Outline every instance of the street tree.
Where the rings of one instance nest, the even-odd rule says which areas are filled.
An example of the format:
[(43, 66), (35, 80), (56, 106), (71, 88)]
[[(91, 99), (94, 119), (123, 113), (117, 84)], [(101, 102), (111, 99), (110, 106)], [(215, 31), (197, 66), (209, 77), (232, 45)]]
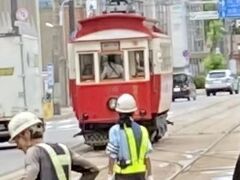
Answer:
[(207, 40), (209, 43), (210, 49), (210, 53), (213, 53), (216, 49), (218, 46), (220, 41), (223, 37), (224, 33), (223, 28), (224, 30), (223, 23), (221, 20), (213, 20), (209, 22), (208, 30), (207, 35)]
[(204, 66), (207, 71), (217, 69), (221, 69), (225, 67), (225, 60), (224, 56), (220, 52), (216, 52), (216, 50), (218, 46), (224, 35), (224, 33), (223, 22), (220, 20), (211, 20), (208, 25), (207, 38), (208, 44), (210, 48), (210, 51), (208, 55), (204, 60)]
[(214, 53), (210, 53), (204, 60), (204, 64), (205, 70), (209, 71), (212, 70), (219, 69), (223, 69), (225, 66), (225, 60), (224, 56), (220, 53), (218, 53), (212, 52)]

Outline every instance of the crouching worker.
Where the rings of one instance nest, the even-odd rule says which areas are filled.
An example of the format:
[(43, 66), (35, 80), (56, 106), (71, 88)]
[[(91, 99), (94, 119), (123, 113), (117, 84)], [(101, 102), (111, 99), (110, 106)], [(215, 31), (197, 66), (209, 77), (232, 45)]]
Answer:
[(119, 113), (119, 120), (117, 124), (112, 127), (109, 132), (109, 142), (107, 146), (106, 151), (109, 156), (109, 163), (108, 180), (113, 180), (115, 175), (115, 180), (153, 180), (151, 168), (151, 164), (149, 154), (152, 150), (152, 146), (150, 142), (147, 129), (133, 121), (132, 115), (137, 109), (136, 102), (133, 96), (129, 94), (123, 94), (118, 98), (115, 110)]
[(30, 112), (21, 112), (15, 116), (11, 119), (8, 126), (10, 134), (10, 142), (16, 142), (18, 149), (22, 150), (26, 154), (25, 161), (25, 174), (22, 180), (70, 180), (71, 170), (82, 173), (80, 180), (94, 180), (98, 174), (98, 168), (94, 165), (80, 157), (78, 154), (74, 153), (63, 144), (48, 144), (43, 142), (44, 124), (37, 116)]

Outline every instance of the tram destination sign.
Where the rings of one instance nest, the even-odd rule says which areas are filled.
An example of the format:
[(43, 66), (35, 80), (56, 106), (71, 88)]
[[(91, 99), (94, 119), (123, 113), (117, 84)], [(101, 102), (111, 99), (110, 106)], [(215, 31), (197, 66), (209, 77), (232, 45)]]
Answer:
[(240, 17), (240, 0), (219, 0), (219, 13), (220, 17), (225, 18), (236, 18)]
[(101, 44), (101, 48), (103, 52), (112, 51), (119, 51), (120, 49), (120, 43), (117, 41), (113, 41), (115, 42), (102, 42)]

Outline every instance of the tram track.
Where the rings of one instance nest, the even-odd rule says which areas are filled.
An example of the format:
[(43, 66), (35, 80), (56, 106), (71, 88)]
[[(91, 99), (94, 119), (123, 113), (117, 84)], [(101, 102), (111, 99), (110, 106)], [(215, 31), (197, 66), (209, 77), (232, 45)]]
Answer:
[[(235, 108), (236, 107), (240, 105), (240, 102), (238, 102), (232, 103), (232, 98), (226, 101), (222, 101), (206, 107), (199, 109), (201, 110), (196, 110), (189, 112), (184, 113), (171, 119), (174, 123), (178, 125), (179, 127), (176, 129), (172, 129), (174, 130), (170, 133), (173, 134), (177, 134), (186, 129), (196, 125), (199, 123), (201, 123), (204, 121), (206, 121), (211, 117), (218, 115), (226, 110)], [(195, 119), (195, 120), (188, 123), (183, 123), (185, 124), (179, 125), (177, 123), (181, 124), (180, 123), (181, 119)], [(216, 106), (218, 106), (218, 108), (216, 111)], [(227, 103), (229, 103), (230, 104), (226, 106)]]
[(200, 159), (209, 152), (217, 145), (222, 141), (235, 130), (239, 127), (240, 127), (240, 123), (236, 124), (238, 125), (233, 125), (226, 133), (222, 135), (218, 138), (206, 148), (200, 153), (193, 158), (190, 162), (185, 165), (179, 170), (171, 176), (168, 178), (166, 179), (169, 180), (173, 180), (177, 177), (182, 173), (184, 172)]
[[(237, 113), (240, 103), (235, 100), (234, 102), (232, 99), (228, 101), (228, 105), (226, 101), (216, 104), (220, 105), (224, 103), (225, 112), (223, 113), (222, 107), (218, 108), (214, 113), (207, 113), (210, 107), (201, 108), (207, 111), (203, 112), (204, 116), (199, 118), (193, 122), (191, 122), (173, 132), (170, 136), (173, 138), (176, 137), (182, 137), (186, 135), (190, 137), (194, 135), (196, 136), (199, 135), (199, 131), (194, 134), (187, 134), (178, 133), (184, 130), (190, 130), (197, 127), (197, 130), (201, 129), (212, 128), (213, 133), (207, 134), (207, 136), (212, 136), (217, 135), (216, 140), (212, 141), (209, 145), (200, 149), (198, 146), (198, 152), (191, 152), (175, 150), (160, 148), (155, 147), (155, 151), (170, 153), (180, 156), (192, 155), (192, 158), (186, 160), (184, 164), (180, 164), (179, 161), (165, 161), (172, 165), (178, 166), (178, 170), (166, 179), (169, 180), (173, 180), (182, 174), (189, 171), (192, 166), (201, 159), (205, 157), (217, 158), (230, 160), (234, 160), (234, 158), (230, 158), (226, 156), (222, 155), (215, 155), (214, 153), (209, 155), (208, 153), (229, 136), (234, 134), (239, 127), (240, 127), (240, 123), (237, 116), (233, 114)], [(226, 130), (226, 129), (222, 132), (217, 132), (217, 133), (213, 130), (215, 126), (213, 126), (215, 122), (222, 123), (221, 125), (226, 125), (223, 123), (229, 123), (233, 124)], [(224, 171), (224, 167), (210, 168), (202, 169), (205, 171), (213, 171), (218, 169)], [(200, 122), (203, 123), (201, 127), (199, 124)], [(185, 116), (193, 116), (188, 114)], [(229, 118), (232, 121), (228, 121)], [(227, 126), (221, 126), (225, 128)], [(205, 133), (200, 135), (206, 135)], [(215, 119), (215, 121), (211, 120)], [(162, 145), (164, 146), (164, 142)], [(227, 169), (231, 169), (232, 167)]]
[[(225, 132), (217, 134), (220, 137), (206, 148), (202, 148), (201, 151), (195, 153), (191, 152), (177, 151), (177, 149), (173, 150), (167, 149), (169, 148), (164, 149), (164, 141), (159, 145), (163, 146), (163, 149), (155, 147), (153, 151), (159, 151), (159, 152), (163, 151), (170, 152), (181, 155), (186, 154), (190, 154), (194, 155), (194, 158), (186, 164), (181, 164), (178, 160), (174, 161), (172, 161), (162, 160), (155, 156), (151, 158), (154, 162), (163, 163), (167, 163), (177, 167), (177, 171), (167, 178), (165, 179), (164, 177), (164, 180), (171, 180), (175, 179), (181, 174), (185, 172), (195, 163), (203, 157), (210, 156), (212, 155), (207, 155), (207, 153), (225, 138), (230, 134), (232, 134), (236, 132), (235, 130), (240, 126), (240, 122), (236, 124), (230, 128)], [(203, 122), (203, 116), (206, 117), (206, 121), (210, 121), (209, 118), (212, 117), (218, 116), (219, 114), (223, 112), (223, 109), (229, 109), (236, 111), (236, 107), (240, 105), (240, 103), (233, 101), (233, 97), (229, 100), (223, 100), (220, 102), (215, 103), (209, 106), (203, 107), (205, 108), (200, 108), (202, 112), (201, 113), (197, 112), (200, 110), (194, 110), (190, 112), (182, 113), (179, 118), (179, 116), (173, 117), (176, 121), (180, 118), (184, 119), (184, 115), (189, 117), (193, 115), (194, 113), (194, 116), (198, 116), (197, 120), (193, 120), (195, 121), (187, 123), (192, 125), (185, 126), (186, 129), (190, 128), (194, 126), (197, 126), (199, 122)], [(86, 158), (89, 157), (90, 159), (99, 158), (106, 158), (106, 157), (103, 152), (104, 151), (97, 152), (93, 151), (92, 148), (82, 143), (80, 143), (70, 148), (72, 148), (82, 156)], [(169, 136), (175, 137), (176, 136), (181, 136), (184, 134), (179, 134), (179, 130), (172, 132), (174, 133)], [(217, 111), (218, 112), (211, 112), (211, 108), (218, 106)], [(221, 168), (209, 169), (211, 170), (224, 170), (224, 168), (219, 167)], [(21, 168), (16, 172), (22, 173), (22, 172)], [(17, 175), (15, 179), (17, 180), (20, 177)], [(217, 135), (214, 133), (212, 134), (207, 134), (210, 135)], [(207, 171), (208, 169), (204, 169), (202, 170)], [(183, 127), (179, 126), (177, 127), (181, 128)], [(190, 134), (186, 134), (190, 136), (192, 135)], [(203, 114), (202, 117), (199, 115)], [(194, 135), (198, 135), (200, 134), (196, 134)], [(104, 168), (102, 169), (105, 169), (105, 165)]]
[[(236, 161), (235, 155), (230, 157), (223, 152), (223, 153), (212, 151), (217, 145), (221, 146), (221, 142), (235, 134), (239, 131), (240, 123), (237, 115), (240, 104), (236, 98), (230, 98), (232, 99), (222, 101), (210, 106), (205, 107), (201, 108), (202, 112), (196, 112), (195, 110), (190, 113), (183, 113), (179, 116), (174, 117), (175, 123), (180, 120), (178, 119), (193, 118), (193, 121), (182, 122), (185, 124), (178, 124), (169, 136), (170, 138), (163, 139), (162, 143), (154, 145), (154, 150), (156, 153), (151, 159), (156, 162), (161, 163), (168, 163), (169, 169), (174, 166), (176, 171), (161, 176), (161, 179), (168, 180), (173, 180), (179, 177), (186, 176), (184, 173), (202, 172), (198, 165), (202, 163), (209, 157), (209, 159), (214, 158), (219, 159), (222, 161)], [(233, 168), (233, 164), (229, 163), (231, 167), (220, 166), (216, 165), (207, 167), (203, 166), (202, 170), (206, 172), (210, 172), (216, 170), (221, 172), (225, 171), (230, 172)], [(193, 172), (191, 167), (197, 162), (199, 163), (195, 167)], [(178, 141), (179, 141), (184, 143), (182, 149)], [(190, 143), (196, 141), (194, 142), (198, 142), (193, 144)], [(173, 145), (177, 142), (177, 146)], [(186, 134), (181, 132), (186, 131)], [(196, 140), (191, 139), (196, 137)]]
[(208, 109), (216, 106), (220, 104), (223, 104), (227, 102), (233, 100), (231, 99), (235, 99), (231, 97), (230, 99), (224, 99), (217, 102), (213, 103), (210, 105), (199, 108), (193, 110), (189, 109), (191, 110), (185, 110), (181, 113), (176, 114), (178, 115), (174, 115), (170, 118), (169, 118), (170, 120), (176, 118), (178, 118), (182, 116), (185, 116), (186, 114), (198, 112), (200, 111), (200, 112), (206, 109)]

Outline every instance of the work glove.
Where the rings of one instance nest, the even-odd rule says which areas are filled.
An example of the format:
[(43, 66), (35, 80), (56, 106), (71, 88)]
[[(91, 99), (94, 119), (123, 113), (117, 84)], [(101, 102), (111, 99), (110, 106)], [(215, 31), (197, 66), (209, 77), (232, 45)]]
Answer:
[(114, 180), (114, 175), (108, 174), (108, 179), (106, 180)]
[(147, 177), (147, 180), (154, 180), (153, 176), (151, 175)]

